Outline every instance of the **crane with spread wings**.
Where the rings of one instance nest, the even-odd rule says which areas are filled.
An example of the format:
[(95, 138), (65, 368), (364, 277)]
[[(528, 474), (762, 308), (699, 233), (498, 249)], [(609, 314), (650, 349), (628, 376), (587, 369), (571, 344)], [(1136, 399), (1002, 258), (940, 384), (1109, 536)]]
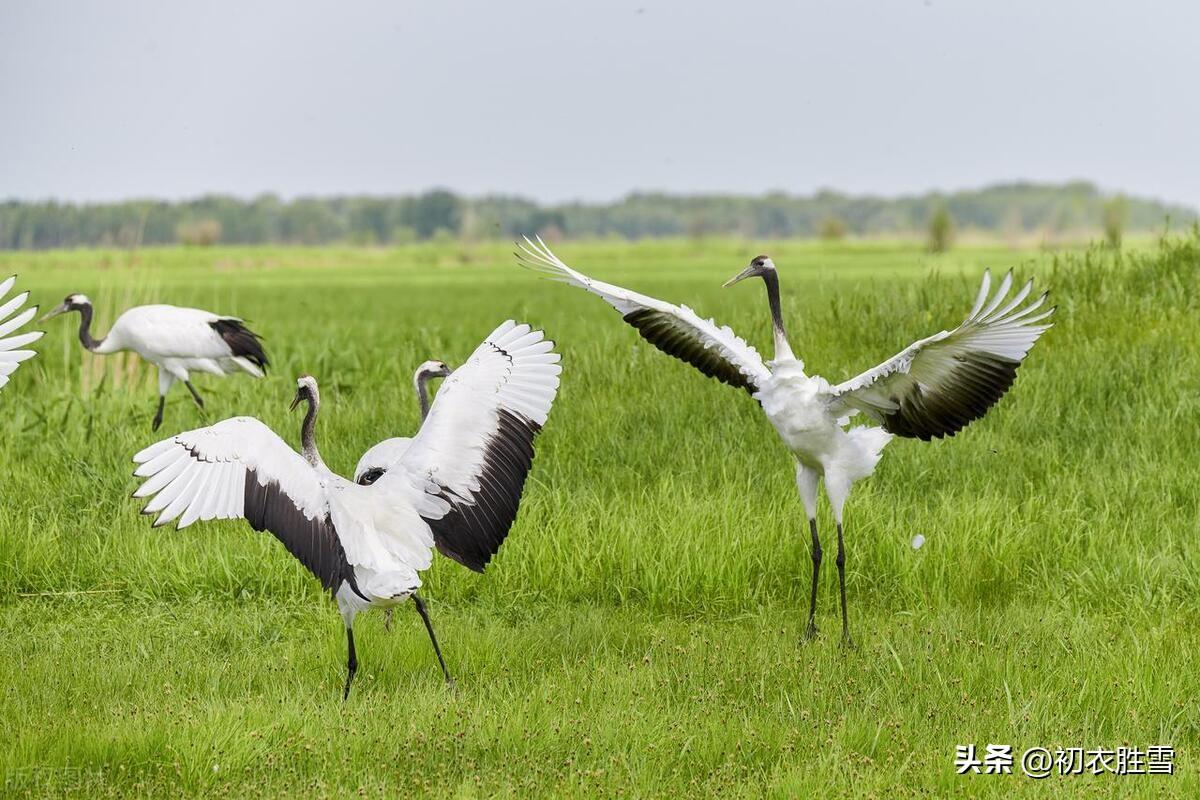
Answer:
[(135, 454), (136, 476), (144, 480), (133, 496), (150, 498), (142, 513), (157, 515), (156, 527), (176, 520), (180, 529), (200, 520), (243, 518), (256, 530), (269, 530), (334, 596), (344, 621), (348, 644), (348, 668), (343, 697), (348, 697), (357, 664), (352, 628), (356, 614), (369, 608), (390, 608), (412, 598), (425, 622), (447, 682), (451, 680), (423, 603), (417, 593), (434, 549), (480, 573), (497, 552), (514, 521), (534, 454), (533, 441), (546, 421), (559, 384), (560, 358), (542, 332), (509, 320), (496, 329), (443, 384), (418, 432), (375, 479), (365, 485), (334, 474), (325, 464), (317, 446), (315, 430), (320, 398), (316, 379), (301, 375), (292, 408), (307, 402), (299, 454), (260, 420), (240, 416), (163, 440)]
[[(812, 579), (807, 638), (816, 637), (816, 597), (822, 553), (816, 522), (818, 488), (822, 479), (836, 525), (843, 642), (852, 645), (846, 606), (843, 506), (854, 483), (872, 474), (886, 445), (895, 436), (928, 440), (952, 435), (985, 413), (1007, 392), (1029, 350), (1050, 324), (1042, 324), (1055, 310), (1042, 310), (1047, 294), (1027, 302), (1033, 288), (1030, 280), (1009, 299), (1013, 281), (1010, 271), (993, 293), (990, 274), (985, 272), (973, 307), (960, 326), (921, 339), (872, 369), (837, 385), (805, 372), (804, 362), (793, 354), (784, 325), (776, 266), (768, 256), (760, 255), (724, 286), (757, 276), (764, 281), (773, 326), (774, 358), (766, 363), (755, 349), (730, 329), (704, 319), (686, 306), (678, 306), (588, 277), (564, 263), (540, 239), (526, 240), (516, 255), (522, 266), (599, 296), (656, 348), (727, 384), (746, 390), (754, 397), (795, 458), (797, 487), (808, 517), (812, 548)], [(860, 412), (880, 426), (850, 426), (850, 418)]]

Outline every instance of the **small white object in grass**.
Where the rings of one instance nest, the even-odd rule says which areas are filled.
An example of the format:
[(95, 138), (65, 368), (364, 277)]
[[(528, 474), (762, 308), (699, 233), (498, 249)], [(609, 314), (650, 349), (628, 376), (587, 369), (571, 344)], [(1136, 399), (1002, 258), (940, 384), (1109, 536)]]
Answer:
[(916, 534), (911, 541), (911, 545), (914, 550), (917, 550), (921, 548), (925, 542), (925, 537), (920, 534)]

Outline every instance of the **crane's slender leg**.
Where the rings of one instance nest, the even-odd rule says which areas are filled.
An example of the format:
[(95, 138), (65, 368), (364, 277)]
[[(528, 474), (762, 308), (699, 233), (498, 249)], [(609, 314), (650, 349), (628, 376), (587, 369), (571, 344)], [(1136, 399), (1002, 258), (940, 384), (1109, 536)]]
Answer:
[(384, 627), (386, 631), (390, 632), (392, 623), (393, 608), (390, 607), (385, 609)]
[(428, 632), (434, 649), (442, 669), (446, 683), (453, 686), (453, 680), (449, 673), (444, 660), (430, 619), (426, 608), (420, 597), (414, 593), (412, 597), (417, 610), (421, 616)]
[(165, 401), (165, 397), (174, 383), (176, 378), (161, 366), (158, 366), (159, 400), (155, 416), (152, 423), (152, 430), (156, 431), (162, 423)]
[(810, 608), (807, 627), (805, 633), (805, 638), (810, 641), (818, 636), (818, 630), (815, 623), (816, 605), (822, 552), (819, 539), (816, 520), (810, 517), (809, 522), (811, 538), (811, 555), (813, 567), (811, 585)]
[(162, 422), (165, 403), (165, 395), (160, 395), (158, 401), (156, 412), (152, 422), (152, 431), (157, 431)]
[(837, 533), (838, 547), (835, 562), (838, 568), (842, 621), (842, 645), (853, 649), (855, 645), (849, 630), (845, 582), (845, 555), (843, 537), (843, 529), (842, 522), (837, 522)]
[(201, 397), (189, 380), (184, 380), (185, 385), (191, 394), (195, 402), (200, 409), (204, 409), (204, 403)]
[(803, 466), (798, 461), (796, 473), (797, 486), (808, 517), (811, 540), (811, 557), (813, 566), (811, 584), (810, 608), (807, 627), (805, 633), (805, 640), (812, 640), (818, 636), (818, 630), (815, 623), (816, 604), (822, 553), (818, 533), (816, 519), (817, 489), (819, 476), (816, 472)]
[(352, 624), (346, 624), (346, 630), (348, 645), (348, 653), (347, 676), (344, 689), (343, 698), (344, 703), (348, 698), (350, 692), (351, 684), (357, 670), (357, 662), (356, 653), (352, 628)]
[(843, 536), (843, 507), (852, 483), (849, 479), (838, 473), (826, 472), (825, 479), (826, 491), (832, 505), (837, 531), (837, 553), (835, 561), (838, 569), (842, 619), (842, 647), (853, 648), (855, 645), (849, 629), (845, 584), (845, 563), (846, 559)]

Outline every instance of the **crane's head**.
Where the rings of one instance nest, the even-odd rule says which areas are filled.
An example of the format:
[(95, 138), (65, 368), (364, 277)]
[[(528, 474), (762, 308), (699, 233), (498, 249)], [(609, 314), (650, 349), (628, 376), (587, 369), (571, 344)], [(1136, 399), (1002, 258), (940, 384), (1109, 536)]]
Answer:
[(430, 360), (421, 364), (414, 373), (414, 381), (418, 382), (435, 378), (444, 378), (450, 375), (452, 371), (445, 362), (437, 360)]
[(771, 259), (765, 255), (759, 255), (754, 258), (744, 270), (723, 284), (723, 288), (728, 287), (750, 277), (761, 277), (765, 276), (769, 273), (774, 273), (776, 268)]
[(319, 393), (316, 379), (310, 375), (302, 375), (297, 380), (297, 387), (296, 394), (290, 406), (289, 410), (293, 410), (303, 401), (307, 400), (312, 406), (316, 406), (319, 402)]
[(40, 318), (39, 322), (47, 320), (68, 312), (81, 310), (82, 308), (91, 306), (91, 301), (85, 294), (69, 294), (60, 305), (51, 310)]

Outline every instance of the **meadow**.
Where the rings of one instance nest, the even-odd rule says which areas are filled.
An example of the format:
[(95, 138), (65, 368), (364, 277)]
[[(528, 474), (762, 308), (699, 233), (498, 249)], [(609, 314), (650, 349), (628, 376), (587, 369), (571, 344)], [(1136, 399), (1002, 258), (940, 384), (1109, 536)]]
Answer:
[[(984, 266), (1035, 277), (1058, 304), (1057, 324), (1034, 349), (1011, 392), (984, 418), (945, 442), (895, 441), (847, 504), (848, 594), (857, 650), (839, 647), (836, 572), (827, 558), (819, 603), (820, 639), (804, 643), (810, 569), (807, 532), (788, 454), (750, 399), (653, 350), (599, 300), (521, 271), (503, 245), (416, 245), (390, 249), (195, 248), (0, 254), (0, 276), (15, 272), (45, 310), (73, 291), (92, 296), (101, 332), (124, 306), (164, 301), (241, 315), (264, 334), (273, 369), (265, 380), (196, 378), (209, 406), (202, 413), (177, 386), (158, 437), (149, 430), (156, 397), (153, 370), (124, 357), (95, 358), (77, 346), (74, 317), (48, 322), (38, 358), (24, 365), (0, 396), (0, 678), (1, 790), (5, 796), (567, 796), (876, 797), (972, 795), (1200, 796), (1196, 654), (1200, 649), (1200, 467), (1197, 462), (1200, 356), (1200, 232), (1113, 252), (1096, 249), (1053, 254), (973, 245), (932, 257), (912, 243), (700, 242), (562, 243), (558, 255), (590, 275), (697, 308), (770, 352), (769, 318), (759, 284), (719, 288), (761, 250), (778, 264), (792, 344), (812, 372), (840, 381), (964, 317)], [(302, 372), (321, 380), (320, 448), (332, 468), (347, 475), (368, 445), (418, 426), (411, 371), (427, 357), (459, 363), (496, 324), (510, 316), (544, 328), (564, 357), (561, 393), (542, 436), (517, 523), (485, 576), (438, 557), (423, 590), (457, 685), (445, 687), (418, 616), (402, 607), (389, 633), (376, 613), (356, 623), (360, 668), (349, 703), (341, 703), (345, 638), (331, 600), (275, 539), (234, 521), (154, 530), (132, 498), (131, 455), (157, 438), (241, 414), (258, 416), (295, 444), (300, 420), (286, 409)], [(1023, 776), (954, 774), (955, 745), (1045, 747), (1175, 746), (1175, 775)], [(833, 524), (823, 505), (820, 527), (830, 554)]]

